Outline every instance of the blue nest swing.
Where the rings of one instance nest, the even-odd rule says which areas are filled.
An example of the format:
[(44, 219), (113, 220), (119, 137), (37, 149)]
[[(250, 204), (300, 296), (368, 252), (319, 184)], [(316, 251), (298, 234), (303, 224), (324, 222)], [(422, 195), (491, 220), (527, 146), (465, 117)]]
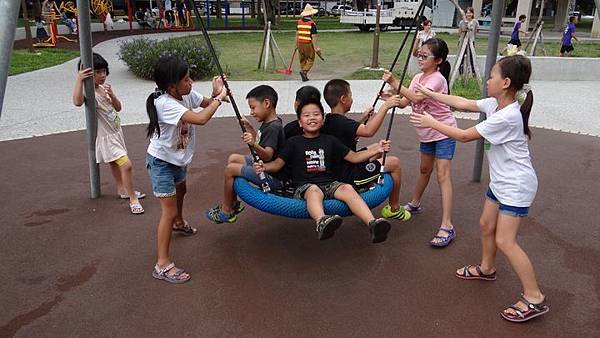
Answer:
[[(310, 219), (305, 200), (290, 198), (271, 193), (265, 193), (260, 188), (240, 177), (234, 179), (234, 188), (239, 198), (254, 208), (271, 214), (290, 218), (305, 219)], [(391, 176), (387, 172), (384, 176), (383, 184), (377, 184), (369, 190), (359, 194), (371, 210), (385, 201), (389, 196), (391, 192), (393, 184)], [(324, 208), (325, 214), (336, 214), (343, 217), (352, 215), (352, 213), (346, 204), (336, 199), (328, 199), (324, 201)]]

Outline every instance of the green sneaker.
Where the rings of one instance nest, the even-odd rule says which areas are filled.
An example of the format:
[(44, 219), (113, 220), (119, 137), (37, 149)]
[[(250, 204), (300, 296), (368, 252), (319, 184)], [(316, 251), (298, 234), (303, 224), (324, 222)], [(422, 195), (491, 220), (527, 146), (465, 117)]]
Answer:
[(220, 207), (216, 207), (209, 209), (206, 211), (206, 215), (207, 219), (216, 224), (227, 223), (234, 223), (237, 219), (237, 215), (233, 212), (229, 214), (226, 213), (221, 210)]
[(411, 213), (402, 206), (401, 205), (397, 211), (392, 211), (392, 207), (388, 204), (382, 209), (381, 213), (382, 217), (386, 218), (387, 219), (398, 219), (402, 221), (408, 221), (411, 217)]

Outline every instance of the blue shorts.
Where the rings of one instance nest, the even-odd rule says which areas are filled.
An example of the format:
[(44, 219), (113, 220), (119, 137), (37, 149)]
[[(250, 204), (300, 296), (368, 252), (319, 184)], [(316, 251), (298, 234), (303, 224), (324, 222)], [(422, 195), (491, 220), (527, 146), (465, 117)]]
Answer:
[[(246, 155), (245, 158), (246, 165), (242, 166), (240, 176), (249, 181), (259, 186), (261, 186), (263, 182), (260, 178), (260, 176), (256, 174), (255, 170), (253, 166), (253, 159), (251, 155)], [(265, 172), (266, 183), (268, 183), (270, 188), (274, 190), (282, 189), (283, 185), (282, 181), (272, 176)]]
[(524, 217), (528, 216), (529, 207), (519, 207), (511, 206), (500, 203), (493, 193), (489, 187), (485, 195), (491, 201), (499, 205), (499, 212), (510, 216), (517, 217)]
[(157, 158), (147, 153), (146, 162), (148, 172), (151, 179), (154, 195), (160, 198), (176, 196), (176, 185), (181, 183), (186, 180), (187, 167), (183, 167), (175, 165)]
[(455, 152), (456, 145), (456, 141), (451, 138), (448, 138), (440, 140), (431, 142), (420, 142), (420, 152), (425, 154), (434, 155), (435, 158), (439, 159), (452, 160)]

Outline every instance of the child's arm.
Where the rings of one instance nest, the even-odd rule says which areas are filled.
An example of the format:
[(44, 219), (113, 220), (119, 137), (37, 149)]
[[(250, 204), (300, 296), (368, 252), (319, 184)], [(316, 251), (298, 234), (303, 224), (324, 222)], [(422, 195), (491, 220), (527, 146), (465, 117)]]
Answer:
[(399, 107), (401, 103), (402, 99), (398, 95), (394, 95), (386, 100), (379, 110), (377, 114), (373, 117), (369, 123), (365, 124), (361, 124), (358, 128), (356, 132), (356, 136), (363, 137), (372, 137), (379, 129), (385, 118), (385, 116), (388, 110), (394, 107)]
[(480, 110), (477, 105), (477, 101), (468, 99), (458, 96), (449, 95), (432, 91), (426, 87), (421, 84), (416, 85), (417, 90), (425, 96), (430, 97), (435, 100), (446, 104), (456, 109), (461, 111), (472, 112), (479, 112)]
[(109, 97), (110, 97), (112, 105), (115, 110), (115, 111), (120, 112), (122, 108), (122, 105), (120, 101), (116, 95), (114, 93), (111, 85), (105, 83), (104, 86), (106, 92)]
[(75, 88), (74, 88), (72, 100), (74, 105), (79, 107), (83, 105), (85, 100), (83, 90), (84, 92), (84, 83), (85, 79), (90, 77), (94, 74), (92, 68), (83, 69), (83, 65), (81, 65), (76, 80)]
[(277, 172), (281, 170), (285, 164), (284, 160), (280, 158), (279, 158), (267, 163), (263, 163), (263, 161), (254, 162), (254, 169), (259, 176), (262, 172), (273, 173)]
[(222, 100), (227, 96), (226, 90), (224, 87), (220, 94), (213, 100), (209, 104), (209, 105), (199, 112), (195, 112), (191, 110), (186, 111), (181, 118), (185, 122), (198, 125), (204, 125), (210, 120), (221, 104)]
[(399, 81), (395, 78), (391, 72), (385, 71), (383, 76), (383, 80), (392, 86), (392, 88), (396, 89), (400, 95), (406, 99), (402, 101), (400, 108), (406, 107), (411, 102), (415, 103), (419, 103), (426, 98), (422, 93), (418, 92), (414, 92), (405, 87), (400, 85)]
[(353, 163), (359, 163), (368, 161), (371, 158), (383, 152), (390, 151), (391, 147), (390, 146), (390, 141), (381, 140), (376, 146), (368, 147), (367, 149), (357, 152), (349, 151), (344, 158), (347, 161)]
[(422, 114), (415, 114), (411, 115), (410, 120), (413, 125), (417, 127), (427, 127), (432, 128), (438, 131), (447, 136), (463, 143), (479, 139), (481, 136), (475, 127), (470, 128), (465, 130), (445, 124), (435, 119), (430, 115), (425, 112)]
[(268, 162), (272, 160), (275, 153), (275, 150), (271, 147), (268, 146), (264, 147), (256, 142), (256, 131), (254, 128), (247, 120), (243, 119), (242, 122), (245, 126), (246, 132), (242, 134), (242, 141), (252, 147), (260, 158), (262, 160), (265, 162)]

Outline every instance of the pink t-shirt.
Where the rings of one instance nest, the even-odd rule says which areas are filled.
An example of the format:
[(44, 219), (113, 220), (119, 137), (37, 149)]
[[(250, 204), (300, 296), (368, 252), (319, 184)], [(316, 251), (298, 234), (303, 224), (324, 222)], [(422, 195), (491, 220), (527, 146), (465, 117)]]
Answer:
[[(430, 98), (426, 98), (421, 103), (411, 103), (413, 114), (421, 114), (425, 111), (431, 115), (437, 120), (445, 124), (452, 126), (457, 126), (456, 120), (450, 110), (449, 106), (445, 104)], [(432, 91), (440, 93), (448, 94), (448, 87), (447, 82), (443, 75), (438, 71), (424, 77), (422, 72), (414, 76), (408, 89), (416, 92), (415, 88), (417, 83), (420, 83)], [(447, 138), (447, 136), (431, 128), (419, 127), (415, 127), (419, 138), (419, 142), (432, 142)]]

